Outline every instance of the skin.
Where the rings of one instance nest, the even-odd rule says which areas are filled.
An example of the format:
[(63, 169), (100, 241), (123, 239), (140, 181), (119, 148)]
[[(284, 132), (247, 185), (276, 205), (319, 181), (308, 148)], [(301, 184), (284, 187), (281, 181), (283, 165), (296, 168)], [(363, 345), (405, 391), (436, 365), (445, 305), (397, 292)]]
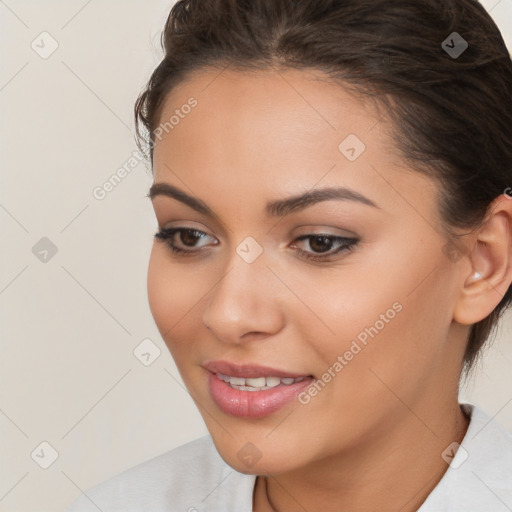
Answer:
[[(467, 250), (454, 259), (446, 257), (446, 238), (436, 204), (438, 184), (412, 169), (395, 151), (390, 138), (391, 126), (374, 104), (356, 98), (339, 85), (323, 80), (320, 72), (293, 70), (245, 74), (231, 70), (200, 70), (170, 92), (164, 104), (161, 119), (166, 120), (193, 95), (199, 104), (154, 145), (154, 183), (168, 183), (205, 202), (217, 215), (213, 219), (168, 196), (156, 195), (152, 200), (159, 228), (180, 226), (202, 230), (207, 236), (193, 240), (175, 235), (174, 242), (184, 249), (205, 251), (191, 256), (173, 255), (163, 240), (154, 241), (148, 272), (148, 296), (153, 317), (224, 461), (241, 472), (259, 475), (254, 492), (254, 510), (391, 511), (414, 511), (420, 506), (448, 468), (440, 454), (454, 441), (461, 443), (469, 422), (458, 406), (458, 384), (469, 325), (486, 317), (496, 306), (512, 281), (510, 232), (512, 201), (502, 194), (493, 202), (488, 222), (461, 240)], [(271, 415), (260, 419), (235, 418), (220, 411), (209, 394), (203, 362), (220, 359), (240, 363), (257, 363), (320, 378), (365, 328), (374, 324), (396, 302), (403, 307), (306, 406), (296, 401)], [(266, 216), (266, 202), (329, 186), (348, 186), (378, 204), (378, 209), (354, 201), (325, 201), (282, 218)], [(322, 251), (312, 238), (296, 242), (298, 236), (317, 233), (360, 238), (354, 249), (336, 254), (325, 262), (313, 262), (298, 254), (297, 248), (318, 256)], [(356, 134), (367, 149), (351, 163), (337, 147), (350, 134)], [(236, 253), (237, 246), (250, 235), (264, 250), (250, 265)], [(263, 456), (248, 468), (236, 455), (248, 441), (254, 444)], [(484, 276), (476, 282), (469, 279), (476, 269)], [(330, 253), (340, 245), (327, 246)]]

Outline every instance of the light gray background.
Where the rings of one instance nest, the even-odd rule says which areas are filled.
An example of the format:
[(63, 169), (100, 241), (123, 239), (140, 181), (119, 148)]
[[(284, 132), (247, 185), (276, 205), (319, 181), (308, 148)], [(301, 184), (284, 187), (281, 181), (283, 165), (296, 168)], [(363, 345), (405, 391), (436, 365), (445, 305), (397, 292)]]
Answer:
[[(0, 217), (2, 240), (0, 279), (1, 334), (0, 431), (1, 455), (0, 512), (61, 511), (84, 489), (138, 463), (206, 433), (201, 417), (184, 389), (173, 362), (155, 326), (147, 304), (146, 272), (153, 234), (157, 227), (149, 200), (145, 196), (152, 180), (146, 162), (139, 163), (103, 200), (95, 199), (92, 192), (131, 159), (135, 147), (132, 114), (134, 100), (160, 59), (159, 35), (173, 1), (166, 0), (54, 1), (0, 0), (1, 65), (0, 69), (1, 149)], [(512, 315), (506, 313), (498, 337), (477, 374), (464, 391), (463, 398), (477, 403), (512, 431)], [(508, 45), (512, 49), (512, 0), (491, 0), (483, 2), (502, 30)], [(132, 352), (146, 338), (162, 351), (150, 366), (145, 366)], [(57, 247), (57, 253), (42, 263), (31, 250), (45, 236)], [(45, 59), (39, 55), (51, 49), (51, 38), (39, 35), (46, 30), (58, 44), (57, 50)], [(59, 456), (46, 470), (40, 465), (51, 462), (52, 448), (40, 443), (47, 441)]]

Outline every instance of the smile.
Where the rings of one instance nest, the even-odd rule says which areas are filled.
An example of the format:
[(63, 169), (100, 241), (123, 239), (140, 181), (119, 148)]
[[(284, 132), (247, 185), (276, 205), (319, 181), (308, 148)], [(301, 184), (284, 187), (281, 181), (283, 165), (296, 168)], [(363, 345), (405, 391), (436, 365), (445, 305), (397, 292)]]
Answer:
[(293, 378), (291, 377), (286, 377), (282, 378), (273, 376), (265, 377), (246, 378), (230, 376), (219, 373), (216, 373), (217, 377), (223, 381), (229, 384), (232, 388), (244, 391), (262, 391), (270, 389), (280, 385), (284, 385), (288, 386), (300, 382), (306, 378), (304, 377)]

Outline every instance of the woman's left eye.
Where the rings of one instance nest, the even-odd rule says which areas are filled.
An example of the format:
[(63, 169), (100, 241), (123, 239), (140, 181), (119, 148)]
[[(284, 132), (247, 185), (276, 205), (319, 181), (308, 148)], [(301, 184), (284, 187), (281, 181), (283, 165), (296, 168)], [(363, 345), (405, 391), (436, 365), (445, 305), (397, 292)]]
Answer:
[[(298, 237), (294, 243), (298, 241), (309, 240), (308, 245), (315, 251), (321, 251), (312, 253), (311, 252), (298, 249), (299, 254), (309, 259), (317, 261), (322, 261), (332, 256), (345, 251), (350, 251), (355, 248), (359, 240), (358, 238), (350, 238), (326, 234), (309, 234)], [(335, 249), (330, 248), (337, 243), (339, 246)]]
[[(308, 244), (313, 251), (306, 251), (302, 249), (297, 249), (298, 253), (308, 259), (316, 261), (324, 261), (333, 256), (344, 251), (349, 251), (354, 249), (359, 240), (358, 238), (350, 238), (327, 234), (308, 234), (298, 237), (292, 244), (293, 247), (297, 242), (302, 242), (308, 240)], [(201, 252), (201, 249), (194, 249), (196, 242), (199, 240), (209, 236), (204, 232), (196, 229), (175, 227), (176, 228), (164, 228), (159, 230), (154, 236), (158, 239), (163, 240), (173, 253), (181, 255), (192, 255)], [(177, 233), (180, 242), (182, 246), (177, 245), (176, 238)]]

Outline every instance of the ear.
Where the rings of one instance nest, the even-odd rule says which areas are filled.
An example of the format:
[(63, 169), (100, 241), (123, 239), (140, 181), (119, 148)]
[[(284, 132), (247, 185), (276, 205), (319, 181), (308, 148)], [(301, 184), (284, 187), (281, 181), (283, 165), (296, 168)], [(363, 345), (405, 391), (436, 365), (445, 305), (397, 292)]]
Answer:
[(465, 271), (461, 278), (461, 290), (454, 311), (454, 320), (460, 324), (471, 325), (487, 317), (500, 302), (507, 291), (512, 281), (512, 231), (512, 197), (506, 194), (500, 194), (489, 206), (485, 220), (473, 234), (473, 249), (467, 254), (472, 266), (469, 273), (467, 273), (467, 259), (464, 267)]

